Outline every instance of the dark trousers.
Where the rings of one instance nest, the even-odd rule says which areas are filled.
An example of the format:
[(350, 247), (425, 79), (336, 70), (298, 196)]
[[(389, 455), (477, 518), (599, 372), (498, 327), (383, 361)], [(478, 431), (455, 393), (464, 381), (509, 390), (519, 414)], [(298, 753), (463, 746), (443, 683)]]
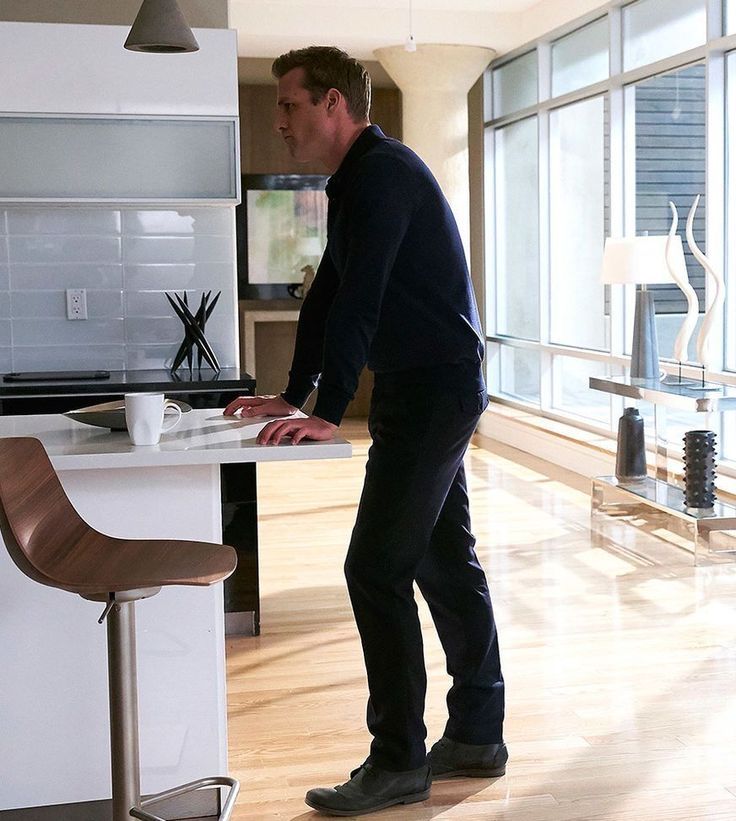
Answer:
[(427, 384), (409, 385), (399, 377), (378, 374), (373, 394), (369, 422), (372, 439), (361, 500), (345, 566), (348, 588), (363, 647), (369, 687), (367, 722), (373, 737), (370, 760), (381, 768), (397, 771), (419, 768), (426, 760), (424, 712), (426, 678), (421, 631), (413, 591), (415, 581), (428, 604), (444, 650), (453, 684), (447, 696), (449, 716), (444, 735), (470, 745), (501, 742), (505, 694), (496, 630), (486, 578), (475, 554), (463, 460), (467, 445), (487, 401), (480, 377), (449, 389)]

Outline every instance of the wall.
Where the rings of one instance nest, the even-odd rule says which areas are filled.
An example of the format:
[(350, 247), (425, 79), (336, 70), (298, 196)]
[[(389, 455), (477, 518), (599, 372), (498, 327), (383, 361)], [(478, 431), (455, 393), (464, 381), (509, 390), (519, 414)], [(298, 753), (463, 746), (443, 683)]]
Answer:
[[(131, 25), (141, 5), (141, 0), (31, 0), (3, 0), (0, 4), (0, 20), (31, 22)], [(228, 0), (178, 0), (181, 9), (190, 26), (208, 28), (228, 28)]]
[[(304, 174), (311, 173), (324, 174), (324, 169), (308, 164), (298, 164), (291, 158), (283, 141), (273, 130), (276, 90), (274, 81), (269, 84), (240, 84), (241, 165), (243, 173), (266, 174)], [(286, 375), (289, 368), (295, 339), (296, 323), (286, 322), (259, 322), (256, 326), (256, 353), (258, 392), (263, 393), (277, 393), (284, 389)], [(382, 87), (373, 87), (371, 121), (378, 125), (390, 136), (401, 138), (401, 95), (396, 87)], [(345, 416), (367, 416), (372, 380), (365, 370), (356, 395)], [(279, 297), (288, 299), (286, 286), (251, 286), (246, 289), (248, 298), (254, 299)], [(295, 310), (301, 305), (297, 300), (293, 300)], [(373, 66), (369, 68), (373, 77)]]
[[(0, 371), (104, 368), (112, 370), (161, 368), (171, 364), (182, 337), (182, 327), (164, 296), (164, 291), (187, 291), (190, 303), (197, 305), (203, 290), (223, 291), (206, 332), (223, 367), (237, 365), (236, 350), (234, 259), (234, 216), (232, 208), (195, 208), (183, 210), (154, 210), (46, 207), (33, 209), (9, 208), (0, 211)], [(67, 321), (65, 295), (65, 288), (86, 288), (89, 320)]]
[[(197, 305), (203, 289), (223, 292), (206, 332), (223, 367), (237, 364), (237, 340), (234, 207), (230, 203), (180, 208), (151, 204), (142, 207), (109, 205), (69, 206), (0, 205), (0, 371), (105, 368), (157, 369), (169, 365), (183, 336), (181, 326), (162, 291), (187, 291)], [(235, 32), (214, 29), (200, 30), (200, 52), (181, 56), (137, 54), (122, 49), (126, 29), (121, 26), (2, 22), (0, 26), (0, 80), (12, 77), (12, 82), (0, 83), (0, 113), (138, 114), (235, 118), (237, 114), (237, 61)], [(66, 320), (65, 289), (87, 288), (88, 321)]]
[[(270, 174), (296, 173), (309, 174), (324, 174), (324, 168), (311, 164), (298, 164), (290, 156), (287, 148), (281, 137), (274, 131), (273, 124), (275, 111), (276, 87), (274, 82), (270, 85), (252, 84), (239, 85), (240, 107), (241, 163), (242, 173)], [(401, 96), (398, 88), (379, 88), (372, 89), (371, 121), (379, 126), (390, 136), (401, 139)]]
[(470, 233), (470, 271), (482, 324), (484, 332), (486, 328), (485, 313), (485, 228), (483, 183), (484, 179), (484, 122), (483, 77), (481, 76), (471, 89), (468, 96), (468, 144), (469, 166)]

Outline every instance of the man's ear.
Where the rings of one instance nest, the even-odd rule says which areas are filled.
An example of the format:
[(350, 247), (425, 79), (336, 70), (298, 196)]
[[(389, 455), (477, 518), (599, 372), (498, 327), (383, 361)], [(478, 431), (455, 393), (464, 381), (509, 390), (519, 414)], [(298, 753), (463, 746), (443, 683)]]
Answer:
[(342, 100), (344, 99), (342, 94), (336, 88), (331, 88), (325, 93), (326, 109), (329, 113), (333, 113), (337, 111)]

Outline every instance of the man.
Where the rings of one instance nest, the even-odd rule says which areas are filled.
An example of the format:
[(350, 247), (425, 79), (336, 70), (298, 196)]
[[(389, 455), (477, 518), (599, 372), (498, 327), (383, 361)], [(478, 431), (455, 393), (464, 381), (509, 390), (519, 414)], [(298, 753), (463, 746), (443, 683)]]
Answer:
[[(370, 80), (363, 66), (336, 48), (312, 47), (283, 54), (272, 64), (278, 87), (276, 126), (297, 162), (319, 161), (329, 174), (328, 245), (301, 311), (287, 389), (278, 397), (240, 397), (224, 412), (284, 417), (263, 427), (260, 443), (333, 438), (366, 362), (376, 375), (368, 425), (372, 438), (361, 501), (345, 564), (348, 588), (363, 647), (370, 695), (366, 719), (373, 739), (368, 759), (340, 787), (309, 790), (306, 804), (329, 815), (355, 815), (428, 798), (432, 777), (459, 775), (489, 777), (504, 775), (507, 755), (502, 735), (504, 696), (496, 631), (485, 577), (474, 551), (463, 462), (467, 444), (488, 401), (481, 371), (483, 343), (462, 244), (451, 211), (430, 171), (414, 153), (369, 124)], [(428, 602), (454, 682), (447, 698), (449, 717), (443, 738), (426, 754), (423, 716), (426, 682), (421, 631), (413, 593), (415, 581)], [(303, 419), (292, 416), (318, 385), (314, 414)]]

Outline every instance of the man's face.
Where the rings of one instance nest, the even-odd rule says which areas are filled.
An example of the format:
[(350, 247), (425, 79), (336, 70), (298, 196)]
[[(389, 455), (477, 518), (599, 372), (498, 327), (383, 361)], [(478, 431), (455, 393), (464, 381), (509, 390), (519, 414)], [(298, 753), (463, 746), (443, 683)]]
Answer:
[(290, 154), (297, 162), (306, 163), (321, 159), (329, 150), (331, 139), (331, 121), (327, 111), (327, 97), (313, 104), (310, 93), (303, 87), (304, 69), (299, 67), (291, 70), (278, 80), (277, 109), (275, 127), (287, 144)]

